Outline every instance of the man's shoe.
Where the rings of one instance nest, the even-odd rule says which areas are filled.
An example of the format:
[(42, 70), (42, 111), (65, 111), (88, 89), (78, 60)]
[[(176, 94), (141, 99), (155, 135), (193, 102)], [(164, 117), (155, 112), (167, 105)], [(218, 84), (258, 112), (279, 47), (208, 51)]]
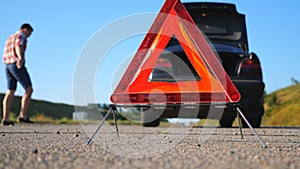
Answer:
[(14, 124), (14, 122), (10, 121), (8, 121), (2, 120), (1, 123), (2, 126), (13, 126)]
[(35, 123), (32, 121), (28, 118), (23, 118), (19, 117), (17, 121), (20, 123)]

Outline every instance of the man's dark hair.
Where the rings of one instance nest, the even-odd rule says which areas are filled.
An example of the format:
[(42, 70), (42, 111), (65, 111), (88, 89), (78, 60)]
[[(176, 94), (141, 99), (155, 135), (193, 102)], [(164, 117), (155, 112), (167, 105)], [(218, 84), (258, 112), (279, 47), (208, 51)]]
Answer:
[(20, 28), (21, 29), (26, 29), (26, 28), (32, 31), (33, 33), (33, 29), (31, 25), (27, 23), (23, 24)]

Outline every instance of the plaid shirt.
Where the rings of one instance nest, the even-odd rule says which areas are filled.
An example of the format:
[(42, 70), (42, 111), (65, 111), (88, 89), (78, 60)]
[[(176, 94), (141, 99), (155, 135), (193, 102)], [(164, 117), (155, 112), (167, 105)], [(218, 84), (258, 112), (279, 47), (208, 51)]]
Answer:
[(27, 39), (25, 34), (19, 31), (14, 34), (10, 35), (6, 42), (3, 55), (3, 62), (6, 64), (11, 64), (17, 62), (19, 59), (17, 55), (15, 50), (15, 46), (19, 46), (23, 45), (24, 46), (24, 50), (25, 52), (27, 41)]

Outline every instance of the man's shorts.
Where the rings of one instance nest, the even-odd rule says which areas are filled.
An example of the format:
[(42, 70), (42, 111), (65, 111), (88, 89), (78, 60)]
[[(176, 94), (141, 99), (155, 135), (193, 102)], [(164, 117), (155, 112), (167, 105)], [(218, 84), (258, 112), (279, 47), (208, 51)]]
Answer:
[(20, 83), (26, 91), (27, 87), (32, 86), (31, 80), (27, 70), (25, 66), (22, 66), (21, 69), (18, 69), (16, 65), (16, 63), (12, 64), (7, 64), (5, 69), (7, 80), (7, 85), (9, 90), (16, 90), (17, 86), (17, 82), (21, 82)]

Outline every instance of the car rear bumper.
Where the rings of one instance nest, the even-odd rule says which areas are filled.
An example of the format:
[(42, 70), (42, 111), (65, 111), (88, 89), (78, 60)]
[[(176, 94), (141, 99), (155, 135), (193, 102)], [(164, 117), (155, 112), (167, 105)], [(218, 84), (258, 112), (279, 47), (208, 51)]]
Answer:
[[(172, 118), (176, 117), (185, 118), (214, 118), (219, 119), (224, 112), (226, 114), (231, 113), (229, 114), (235, 113), (233, 108), (228, 106), (225, 104), (203, 104), (196, 106), (173, 106), (168, 107), (161, 113), (160, 118)], [(262, 81), (256, 80), (238, 80), (234, 79), (232, 80), (241, 95), (241, 99), (238, 104), (242, 110), (247, 110), (247, 112), (261, 112), (263, 113), (261, 105), (263, 105), (263, 97), (265, 85)]]
[(245, 100), (252, 99), (256, 99), (254, 100), (260, 99), (263, 97), (265, 86), (264, 82), (257, 80), (239, 80), (233, 79), (232, 81), (240, 93), (241, 94), (241, 98), (240, 102), (244, 102)]
[[(236, 113), (233, 108), (234, 107), (229, 106), (225, 103), (213, 103), (211, 104), (189, 105), (174, 105), (156, 106), (152, 106), (147, 108), (149, 112), (153, 113), (157, 113), (157, 116), (161, 118), (205, 118), (220, 119), (223, 114), (234, 115), (236, 115)], [(265, 85), (262, 81), (254, 80), (239, 80), (233, 79), (232, 81), (240, 93), (241, 97), (240, 101), (237, 103), (242, 110), (246, 110), (248, 112), (261, 112), (263, 113), (261, 105), (263, 105), (263, 96)]]
[(232, 80), (235, 85), (240, 93), (241, 95), (241, 100), (239, 101), (239, 105), (242, 110), (246, 113), (247, 117), (257, 117), (263, 115), (264, 111), (263, 104), (264, 101), (263, 98), (265, 87), (265, 86), (264, 82), (257, 80)]

